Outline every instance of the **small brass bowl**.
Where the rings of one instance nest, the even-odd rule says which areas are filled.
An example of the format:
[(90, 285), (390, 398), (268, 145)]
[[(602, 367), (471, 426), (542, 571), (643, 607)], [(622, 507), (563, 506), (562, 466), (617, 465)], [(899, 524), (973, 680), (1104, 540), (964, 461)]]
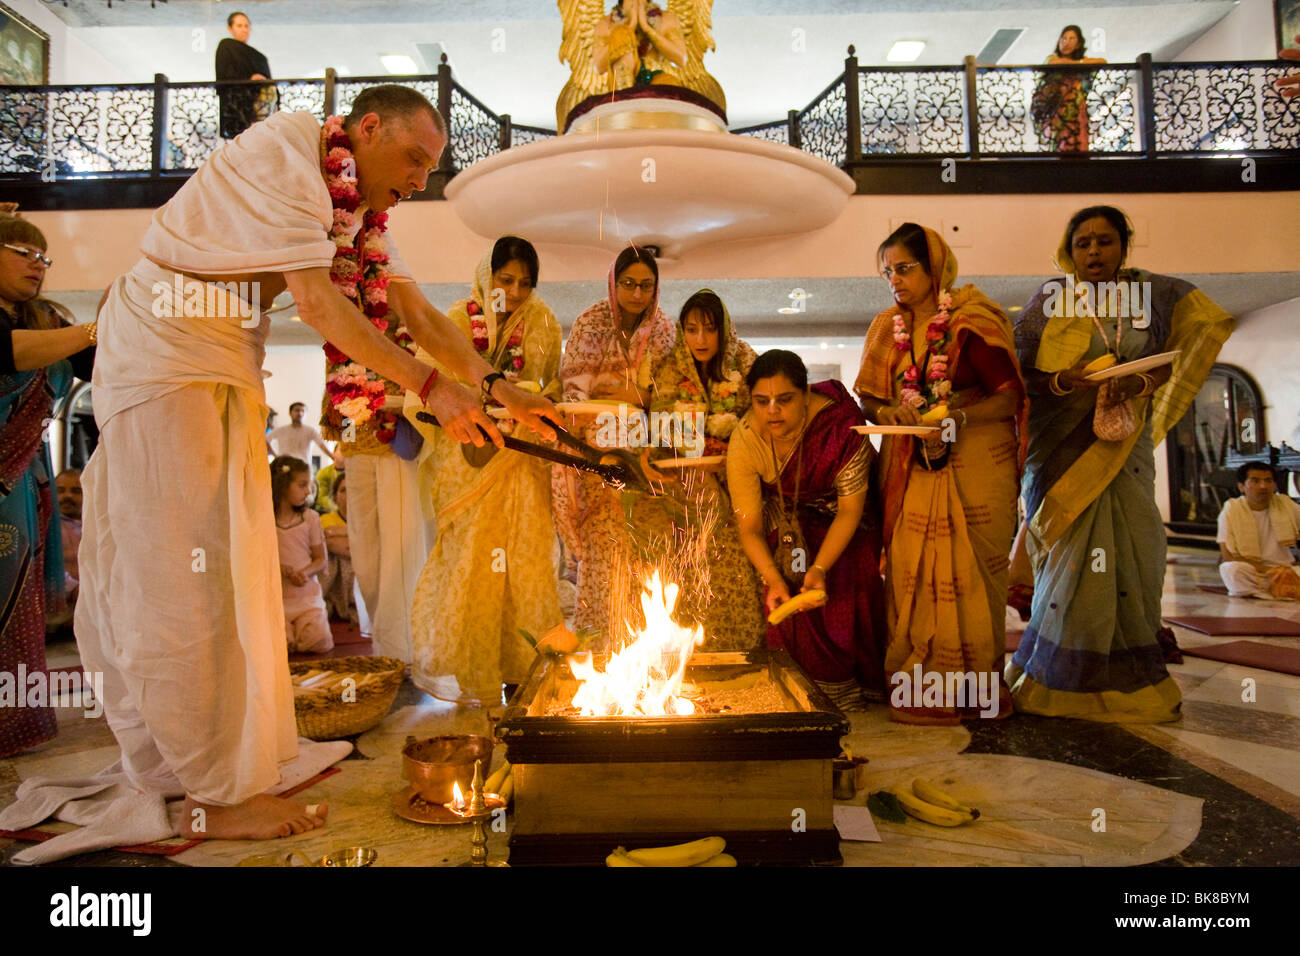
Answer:
[(453, 800), (453, 783), (458, 782), (465, 799), (469, 798), (476, 760), (482, 760), (485, 773), (490, 766), (494, 742), (491, 738), (472, 734), (447, 735), (419, 740), (409, 737), (403, 751), (403, 775), (417, 791), (421, 799), (430, 803), (445, 804)]
[(378, 855), (375, 849), (367, 847), (350, 847), (343, 849), (337, 850), (323, 857), (320, 863), (321, 867), (368, 867), (374, 865)]

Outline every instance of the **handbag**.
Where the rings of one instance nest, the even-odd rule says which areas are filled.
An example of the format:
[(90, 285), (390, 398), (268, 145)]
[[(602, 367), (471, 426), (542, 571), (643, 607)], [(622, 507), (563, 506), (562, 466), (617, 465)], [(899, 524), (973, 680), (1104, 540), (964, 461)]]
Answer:
[[(1119, 379), (1108, 379), (1099, 387), (1093, 418), (1093, 432), (1099, 440), (1114, 442), (1126, 440), (1137, 430), (1139, 423), (1131, 400), (1119, 397)], [(1123, 319), (1122, 315), (1117, 318), (1116, 340), (1113, 352), (1118, 359), (1122, 333)], [(1095, 314), (1088, 310), (1106, 348), (1111, 349), (1105, 333)]]
[[(794, 567), (797, 555), (806, 570), (809, 559), (806, 543), (797, 516), (799, 486), (801, 479), (802, 449), (803, 436), (800, 435), (796, 464), (796, 483), (790, 511), (786, 512), (779, 468), (776, 475), (779, 509), (773, 517), (777, 536), (774, 560), (781, 575), (792, 588), (802, 588), (805, 571), (796, 571)], [(774, 464), (778, 463), (774, 444), (772, 444)]]
[(424, 438), (404, 416), (397, 418), (395, 426), (395, 434), (389, 446), (393, 453), (404, 460), (411, 461), (417, 457), (424, 443)]

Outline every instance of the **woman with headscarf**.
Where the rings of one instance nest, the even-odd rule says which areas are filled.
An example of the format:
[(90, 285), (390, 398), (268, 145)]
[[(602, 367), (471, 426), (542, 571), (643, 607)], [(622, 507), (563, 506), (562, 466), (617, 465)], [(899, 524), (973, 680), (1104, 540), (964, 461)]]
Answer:
[[(891, 693), (891, 717), (900, 722), (949, 725), (982, 708), (970, 699), (970, 677), (998, 696), (998, 714), (1010, 713), (1010, 700), (999, 678), (1004, 653), (1008, 555), (1016, 527), (1017, 482), (1024, 459), (1026, 395), (1016, 358), (1010, 322), (1000, 309), (972, 284), (956, 289), (957, 259), (936, 232), (907, 222), (880, 244), (879, 265), (893, 292), (894, 306), (879, 313), (870, 327), (856, 387), (867, 418), (881, 425), (919, 426), (926, 411), (942, 407), (934, 436), (885, 435), (880, 470), (883, 502), (889, 644), (884, 664), (896, 691), (914, 686), (917, 674), (939, 674), (946, 688), (943, 701), (924, 698), (920, 691)], [(964, 699), (947, 696), (959, 687), (949, 675), (963, 675)]]
[[(650, 252), (630, 245), (619, 254), (608, 275), (608, 296), (589, 308), (576, 319), (565, 346), (560, 372), (565, 402), (596, 401), (623, 403), (634, 413), (650, 404), (653, 369), (668, 356), (675, 341), (675, 323), (658, 307), (659, 287), (658, 263)], [(553, 479), (556, 524), (565, 545), (577, 559), (578, 573), (574, 626), (610, 638), (619, 637), (624, 613), (639, 613), (640, 578), (634, 530), (642, 541), (662, 524), (662, 508), (643, 494), (615, 491), (593, 476), (557, 466)], [(609, 438), (609, 429), (597, 417), (584, 418), (587, 443), (598, 447)], [(624, 494), (631, 509), (631, 524), (624, 508)]]
[[(423, 405), (408, 392), (406, 414), (425, 439), (417, 465), (426, 513), (437, 520), (437, 539), (416, 585), (412, 606), (413, 682), (434, 696), (463, 703), (498, 703), (503, 685), (521, 683), (535, 657), (519, 629), (540, 635), (562, 621), (556, 590), (548, 466), (537, 459), (505, 450), (477, 467), (445, 431), (414, 418)], [(470, 297), (456, 302), (447, 313), (491, 365), (514, 383), (552, 397), (558, 394), (562, 332), (553, 314), (535, 291), (539, 265), (535, 249), (524, 239), (508, 235), (498, 240), (478, 265)], [(424, 362), (436, 364), (430, 355), (417, 353)]]
[[(1187, 281), (1123, 266), (1132, 233), (1124, 212), (1109, 206), (1090, 206), (1073, 214), (1054, 260), (1066, 278), (1045, 281), (1014, 325), (1016, 345), (1032, 399), (1029, 421), (1029, 450), (1022, 492), (1026, 506), (1026, 542), (1035, 577), (1031, 619), (1005, 673), (1018, 711), (1112, 722), (1162, 722), (1178, 719), (1182, 695), (1167, 671), (1159, 640), (1167, 537), (1155, 499), (1154, 448), (1192, 404), (1235, 320)], [(1097, 382), (1084, 369), (1095, 360), (1126, 362), (1178, 350), (1173, 363)]]
[(766, 587), (765, 608), (769, 614), (801, 593), (823, 592), (813, 605), (767, 627), (766, 647), (787, 652), (841, 710), (865, 710), (864, 690), (883, 693), (883, 597), (877, 559), (880, 549), (879, 514), (869, 481), (874, 454), (870, 441), (852, 429), (865, 423), (857, 403), (842, 384), (835, 380), (809, 384), (807, 370), (798, 354), (774, 349), (758, 357), (746, 377), (753, 405), (734, 430), (728, 449), (727, 476), (742, 548)]
[[(681, 309), (677, 338), (670, 356), (655, 370), (651, 412), (680, 417), (682, 433), (697, 454), (707, 456), (725, 455), (733, 430), (750, 406), (749, 391), (744, 379), (756, 357), (752, 347), (739, 339), (724, 303), (713, 290), (704, 289), (690, 296)], [(764, 627), (757, 578), (741, 547), (729, 496), (714, 467), (679, 471), (685, 493), (684, 523), (697, 532), (684, 537), (702, 548), (702, 559), (691, 567), (699, 573), (695, 580), (683, 583), (681, 593), (688, 606), (678, 611), (703, 624), (706, 651), (748, 650), (760, 642)], [(680, 449), (667, 452), (668, 458), (680, 455)]]
[[(56, 404), (68, 397), (75, 376), (89, 381), (95, 352), (96, 324), (71, 326), (65, 309), (39, 294), (50, 263), (45, 236), (28, 221), (5, 212), (0, 213), (0, 674), (45, 674), (46, 615), (65, 610), (64, 572), (60, 528), (54, 508), (52, 471), (45, 433)], [(0, 758), (10, 756), (54, 737), (58, 727), (51, 702), (29, 701), (24, 706), (0, 706)], [(18, 694), (27, 694), (28, 687), (17, 687)]]

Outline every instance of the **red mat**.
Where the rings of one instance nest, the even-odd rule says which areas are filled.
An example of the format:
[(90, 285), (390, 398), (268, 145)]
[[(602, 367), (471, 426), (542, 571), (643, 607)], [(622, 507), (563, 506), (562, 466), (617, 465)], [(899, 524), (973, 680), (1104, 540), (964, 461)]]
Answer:
[[(167, 840), (137, 845), (120, 846), (112, 849), (117, 852), (142, 855), (174, 856), (205, 841), (197, 839), (185, 840), (179, 837), (174, 837)], [(0, 830), (0, 837), (33, 842), (44, 842), (58, 836), (58, 832), (35, 827), (17, 831)], [(293, 796), (315, 785), (328, 777), (340, 772), (339, 767), (332, 767), (280, 795), (286, 797)]]
[(1018, 648), (1024, 633), (1023, 631), (1013, 631), (1007, 630), (1005, 640), (1005, 650), (1009, 653), (1014, 653)]
[(1276, 617), (1233, 617), (1211, 616), (1185, 616), (1183, 617), (1164, 617), (1167, 623), (1175, 624), (1211, 636), (1245, 636), (1300, 637), (1300, 622)]
[(354, 656), (372, 656), (373, 652), (371, 639), (361, 634), (358, 625), (331, 619), (330, 626), (335, 646), (330, 651), (320, 654), (292, 653), (288, 656), (289, 661), (295, 663)]
[(1236, 641), (1227, 643), (1194, 648), (1183, 648), (1184, 655), (1192, 656), (1260, 669), (1300, 676), (1300, 649), (1275, 647), (1249, 641)]
[(1227, 588), (1223, 586), (1213, 585), (1197, 585), (1197, 589), (1205, 592), (1227, 596), (1229, 592)]

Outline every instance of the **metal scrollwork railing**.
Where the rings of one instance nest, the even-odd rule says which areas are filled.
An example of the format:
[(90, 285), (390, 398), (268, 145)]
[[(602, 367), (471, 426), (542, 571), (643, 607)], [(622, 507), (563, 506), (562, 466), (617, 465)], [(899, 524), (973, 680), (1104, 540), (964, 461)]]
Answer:
[(1287, 72), (1281, 66), (1261, 64), (1171, 64), (1155, 68), (1153, 79), (1156, 148), (1161, 152), (1239, 152), (1249, 150), (1283, 150), (1300, 148), (1300, 99), (1284, 100), (1273, 83)]
[(1136, 103), (1139, 78), (1136, 69), (1087, 66), (1072, 69), (1031, 67), (980, 68), (977, 79), (977, 108), (980, 150), (986, 154), (1005, 154), (1057, 152), (1134, 153), (1141, 149)]
[(960, 154), (966, 151), (965, 138), (963, 75), (961, 69), (887, 69), (865, 68), (858, 71), (862, 150), (864, 155)]
[(732, 131), (734, 134), (752, 137), (783, 145), (790, 145), (789, 138), (789, 124), (786, 120), (737, 129)]
[(438, 104), (438, 77), (410, 77), (372, 76), (370, 77), (352, 77), (338, 80), (335, 85), (335, 102), (333, 113), (345, 116), (351, 111), (352, 104), (358, 94), (367, 87), (383, 84), (396, 84), (406, 86), (418, 91), (434, 104)]
[(556, 131), (536, 127), (516, 125), (512, 124), (510, 128), (510, 147), (512, 148), (555, 138), (557, 134)]
[(463, 169), (500, 151), (501, 119), (457, 84), (452, 87), (451, 107), (448, 119), (451, 133), (451, 147), (453, 164), (456, 169)]
[(842, 77), (834, 83), (797, 116), (797, 125), (802, 149), (817, 156), (834, 165), (842, 165), (847, 161), (848, 139), (848, 122), (845, 85)]
[(0, 99), (0, 173), (39, 175), (48, 180), (54, 176), (74, 176), (151, 170), (152, 163), (152, 138), (154, 118), (154, 94), (151, 85), (122, 86), (6, 87)]

